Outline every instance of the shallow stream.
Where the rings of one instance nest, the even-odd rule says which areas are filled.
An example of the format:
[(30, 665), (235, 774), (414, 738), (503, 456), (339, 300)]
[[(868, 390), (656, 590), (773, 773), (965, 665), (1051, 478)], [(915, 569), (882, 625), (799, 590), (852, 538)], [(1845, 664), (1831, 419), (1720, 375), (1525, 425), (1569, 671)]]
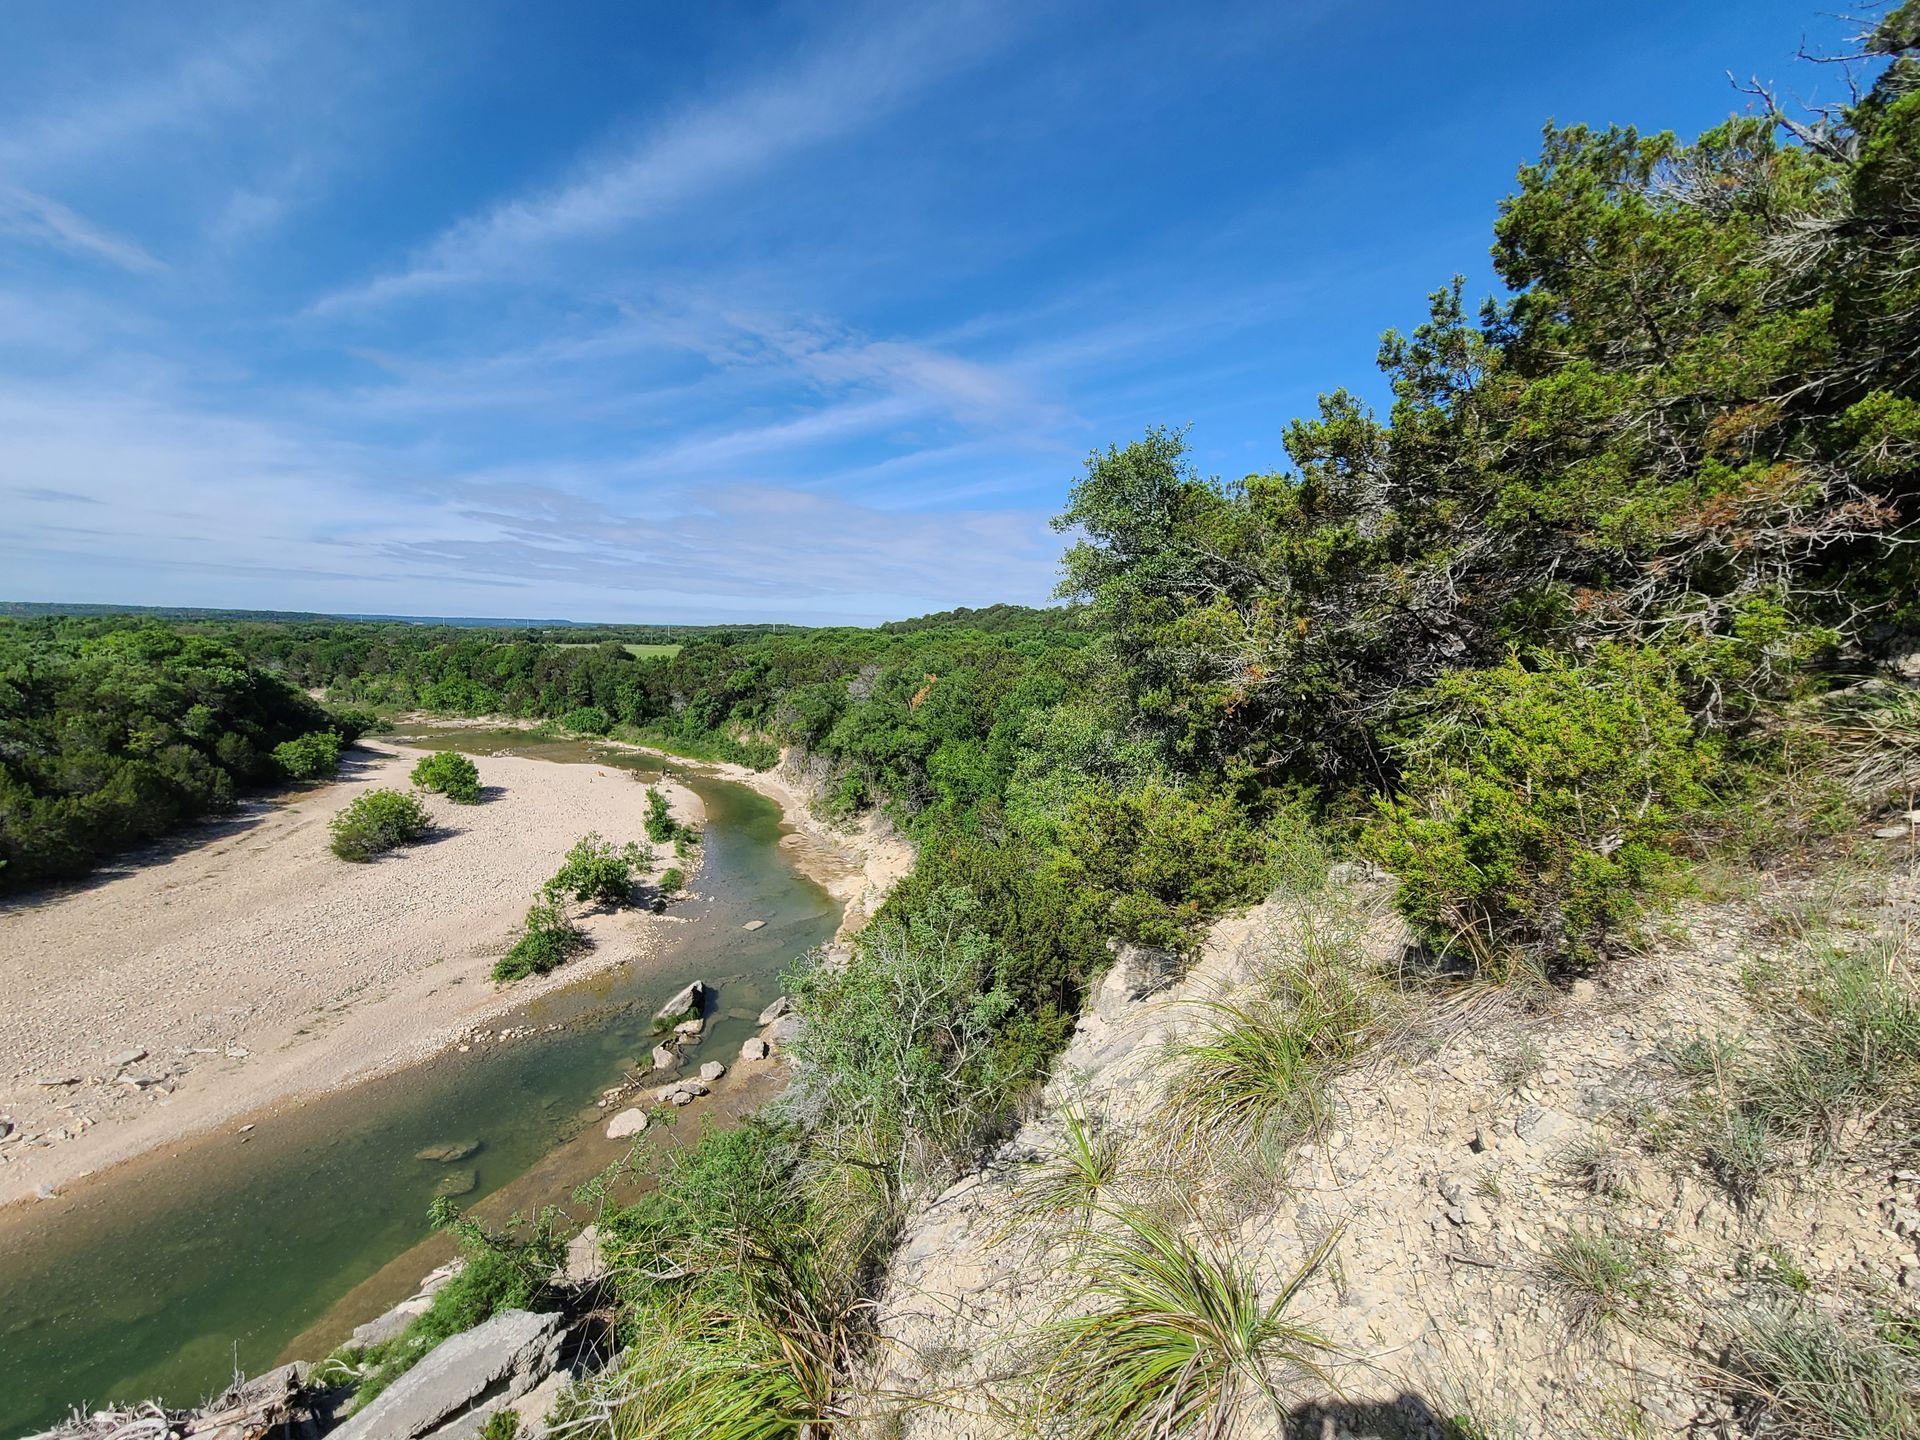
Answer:
[[(652, 1013), (675, 990), (696, 977), (720, 987), (698, 1058), (733, 1059), (791, 959), (832, 936), (840, 907), (792, 864), (779, 807), (750, 788), (668, 761), (665, 768), (702, 798), (708, 817), (696, 890), (705, 898), (673, 907), (685, 920), (655, 954), (543, 997), (500, 1019), (495, 1028), (534, 1025), (540, 1032), (508, 1044), (485, 1044), (264, 1117), (243, 1140), (233, 1126), (133, 1162), (77, 1190), (72, 1201), (41, 1205), (0, 1230), (0, 1438), (51, 1425), (73, 1406), (156, 1397), (171, 1405), (189, 1405), (220, 1389), (236, 1371), (255, 1373), (276, 1363), (294, 1338), (322, 1340), (348, 1296), (362, 1294), (429, 1235), (424, 1215), (439, 1186), (472, 1184), (463, 1204), (511, 1189), (514, 1205), (558, 1199), (605, 1161), (604, 1148), (586, 1142), (602, 1112), (594, 1102), (636, 1060), (645, 1066)], [(396, 734), (407, 745), (607, 765), (657, 775), (662, 761), (593, 744), (496, 729)], [(473, 1141), (478, 1151), (451, 1165), (416, 1159), (422, 1148)]]

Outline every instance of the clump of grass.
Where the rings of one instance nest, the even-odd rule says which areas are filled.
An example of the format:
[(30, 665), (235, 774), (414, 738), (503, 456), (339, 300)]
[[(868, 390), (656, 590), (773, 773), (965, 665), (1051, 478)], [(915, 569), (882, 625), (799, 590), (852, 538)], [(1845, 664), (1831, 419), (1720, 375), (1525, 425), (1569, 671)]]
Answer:
[(1035, 1163), (1014, 1194), (1015, 1223), (1071, 1216), (1084, 1225), (1118, 1176), (1125, 1146), (1119, 1134), (1075, 1107), (1064, 1111), (1062, 1141), (1053, 1152)]
[(1232, 1132), (1252, 1139), (1256, 1152), (1269, 1160), (1282, 1146), (1319, 1127), (1325, 1121), (1330, 1080), (1355, 1060), (1382, 1018), (1382, 983), (1360, 964), (1351, 944), (1305, 933), (1296, 958), (1270, 975), (1268, 994), (1194, 1002), (1201, 1019), (1198, 1037), (1177, 1047), (1173, 1055), (1182, 1072), (1172, 1091), (1169, 1118), (1176, 1132), (1201, 1142)]
[(1803, 1301), (1751, 1304), (1726, 1320), (1721, 1338), (1723, 1357), (1718, 1368), (1724, 1385), (1742, 1411), (1748, 1434), (1812, 1440), (1910, 1440), (1920, 1429), (1920, 1358), (1887, 1335), (1825, 1317)]
[(1652, 1299), (1656, 1287), (1652, 1268), (1658, 1257), (1646, 1242), (1609, 1227), (1586, 1231), (1572, 1230), (1551, 1240), (1539, 1262), (1539, 1278), (1559, 1293), (1573, 1329), (1590, 1333), (1606, 1323), (1626, 1319)]
[(1230, 1256), (1201, 1246), (1165, 1222), (1130, 1209), (1101, 1212), (1116, 1228), (1110, 1233), (1088, 1233), (1082, 1261), (1088, 1311), (1052, 1322), (1045, 1338), (1049, 1359), (1035, 1381), (1035, 1418), (1046, 1435), (1107, 1440), (1158, 1440), (1231, 1434), (1251, 1410), (1283, 1411), (1282, 1391), (1308, 1378), (1328, 1385), (1320, 1363), (1333, 1347), (1323, 1335), (1287, 1314), (1332, 1247), (1332, 1236), (1284, 1283), (1275, 1299), (1263, 1305), (1254, 1276)]
[(1766, 1044), (1745, 1044), (1718, 1038), (1695, 1039), (1668, 1052), (1667, 1060), (1694, 1091), (1674, 1112), (1665, 1128), (1667, 1143), (1689, 1155), (1741, 1208), (1751, 1205), (1794, 1153), (1816, 1163), (1828, 1157), (1850, 1123), (1891, 1135), (1904, 1132), (1920, 1109), (1920, 999), (1891, 948), (1872, 946), (1856, 950), (1827, 947), (1815, 952), (1795, 975), (1760, 981), (1755, 998), (1771, 1019), (1771, 1036)]
[(1575, 1141), (1564, 1149), (1557, 1158), (1557, 1168), (1569, 1183), (1599, 1199), (1614, 1200), (1626, 1198), (1630, 1193), (1630, 1180), (1633, 1170), (1633, 1158), (1619, 1147), (1603, 1138), (1595, 1136)]

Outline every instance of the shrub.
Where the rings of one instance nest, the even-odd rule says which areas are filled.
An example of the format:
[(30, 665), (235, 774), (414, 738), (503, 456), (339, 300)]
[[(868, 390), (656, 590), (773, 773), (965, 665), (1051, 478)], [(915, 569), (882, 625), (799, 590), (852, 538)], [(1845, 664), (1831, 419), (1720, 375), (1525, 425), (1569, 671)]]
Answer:
[(432, 830), (432, 821), (421, 802), (413, 795), (391, 790), (381, 789), (362, 793), (332, 819), (330, 826), (332, 851), (341, 858), (355, 862), (365, 862), (386, 851), (419, 839)]
[(328, 711), (331, 728), (341, 736), (344, 743), (351, 744), (367, 734), (381, 728), (381, 718), (372, 711), (354, 707), (330, 707)]
[(415, 786), (443, 794), (458, 804), (478, 804), (481, 796), (477, 767), (470, 758), (455, 751), (440, 751), (425, 756), (415, 765), (410, 778)]
[(337, 772), (343, 737), (333, 731), (314, 731), (274, 746), (272, 753), (275, 764), (288, 779), (302, 781), (331, 777)]
[(613, 717), (605, 710), (597, 706), (586, 706), (574, 709), (561, 716), (559, 722), (562, 727), (575, 732), (603, 736), (609, 733), (614, 723)]
[(678, 827), (672, 816), (665, 796), (656, 788), (649, 786), (647, 792), (647, 813), (645, 819), (645, 830), (649, 840), (662, 843), (675, 839)]
[(1308, 1377), (1331, 1389), (1317, 1362), (1332, 1347), (1324, 1337), (1288, 1318), (1286, 1313), (1331, 1246), (1325, 1243), (1281, 1288), (1275, 1300), (1262, 1306), (1256, 1280), (1229, 1255), (1203, 1249), (1171, 1226), (1133, 1211), (1116, 1211), (1117, 1233), (1088, 1235), (1083, 1264), (1092, 1308), (1051, 1326), (1045, 1341), (1051, 1357), (1038, 1379), (1036, 1406), (1043, 1433), (1075, 1437), (1194, 1437), (1238, 1434), (1249, 1409), (1264, 1408), (1277, 1418), (1284, 1406), (1275, 1374), (1293, 1383)]
[(1399, 877), (1401, 907), (1432, 939), (1466, 949), (1480, 964), (1503, 964), (1516, 955), (1541, 963), (1564, 955), (1591, 956), (1638, 913), (1645, 898), (1679, 876), (1677, 812), (1701, 802), (1710, 760), (1673, 692), (1671, 678), (1657, 657), (1607, 645), (1586, 665), (1543, 656), (1532, 670), (1515, 659), (1496, 669), (1455, 673), (1436, 684), (1397, 744), (1404, 771), (1400, 793), (1381, 802), (1363, 847)]
[(564, 897), (614, 908), (631, 902), (636, 870), (648, 869), (652, 862), (650, 854), (635, 842), (617, 846), (590, 832), (571, 847), (558, 871), (542, 888), (549, 901)]
[(534, 903), (527, 913), (522, 935), (493, 968), (492, 979), (504, 983), (532, 975), (549, 973), (586, 944), (586, 938), (558, 905), (548, 899)]
[(1061, 847), (1070, 876), (1093, 890), (1104, 905), (1108, 924), (1120, 935), (1146, 944), (1184, 951), (1195, 945), (1201, 926), (1226, 905), (1264, 893), (1268, 883), (1268, 840), (1229, 796), (1219, 793), (1185, 792), (1157, 782), (1124, 792), (1086, 791), (1072, 801), (1062, 825)]
[(677, 866), (666, 870), (661, 877), (659, 888), (663, 894), (675, 894), (684, 889), (685, 879), (683, 872)]

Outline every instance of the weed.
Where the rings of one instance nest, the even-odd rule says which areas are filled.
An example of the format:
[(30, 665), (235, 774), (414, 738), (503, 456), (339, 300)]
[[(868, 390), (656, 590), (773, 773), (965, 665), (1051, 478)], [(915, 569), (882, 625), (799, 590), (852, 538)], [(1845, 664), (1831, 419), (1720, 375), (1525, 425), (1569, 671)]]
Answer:
[(1034, 1408), (1044, 1434), (1136, 1440), (1228, 1434), (1251, 1407), (1283, 1405), (1275, 1375), (1290, 1383), (1309, 1378), (1326, 1383), (1319, 1362), (1332, 1348), (1325, 1337), (1286, 1314), (1331, 1247), (1332, 1237), (1287, 1279), (1274, 1300), (1262, 1305), (1258, 1285), (1230, 1256), (1202, 1247), (1168, 1224), (1127, 1209), (1102, 1212), (1118, 1227), (1113, 1234), (1088, 1233), (1083, 1262), (1090, 1311), (1053, 1322), (1046, 1337), (1051, 1358), (1038, 1378)]
[(1626, 1319), (1652, 1299), (1655, 1289), (1652, 1267), (1658, 1256), (1645, 1242), (1608, 1227), (1590, 1231), (1569, 1231), (1551, 1241), (1542, 1255), (1539, 1268), (1540, 1279), (1560, 1293), (1572, 1326), (1576, 1331), (1590, 1332), (1609, 1322)]

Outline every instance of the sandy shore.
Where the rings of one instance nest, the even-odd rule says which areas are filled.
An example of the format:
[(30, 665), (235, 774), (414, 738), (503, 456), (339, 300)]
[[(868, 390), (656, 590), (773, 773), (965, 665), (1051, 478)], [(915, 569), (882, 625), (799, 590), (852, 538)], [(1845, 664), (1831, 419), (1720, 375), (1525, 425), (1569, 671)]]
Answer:
[[(474, 807), (426, 797), (439, 827), (431, 841), (358, 866), (328, 853), (326, 821), (359, 791), (402, 786), (419, 752), (374, 742), (352, 752), (341, 781), (196, 827), (174, 843), (70, 887), (0, 910), (0, 1112), (14, 1128), (0, 1145), (0, 1206), (71, 1184), (87, 1174), (244, 1114), (419, 1062), (530, 997), (650, 953), (677, 922), (642, 911), (582, 915), (595, 946), (550, 976), (499, 988), (487, 977), (495, 958), (509, 945), (534, 891), (582, 832), (641, 839), (647, 788), (616, 768), (506, 757), (479, 760), (488, 802)], [(667, 783), (675, 814), (696, 824), (703, 820), (697, 796)]]

